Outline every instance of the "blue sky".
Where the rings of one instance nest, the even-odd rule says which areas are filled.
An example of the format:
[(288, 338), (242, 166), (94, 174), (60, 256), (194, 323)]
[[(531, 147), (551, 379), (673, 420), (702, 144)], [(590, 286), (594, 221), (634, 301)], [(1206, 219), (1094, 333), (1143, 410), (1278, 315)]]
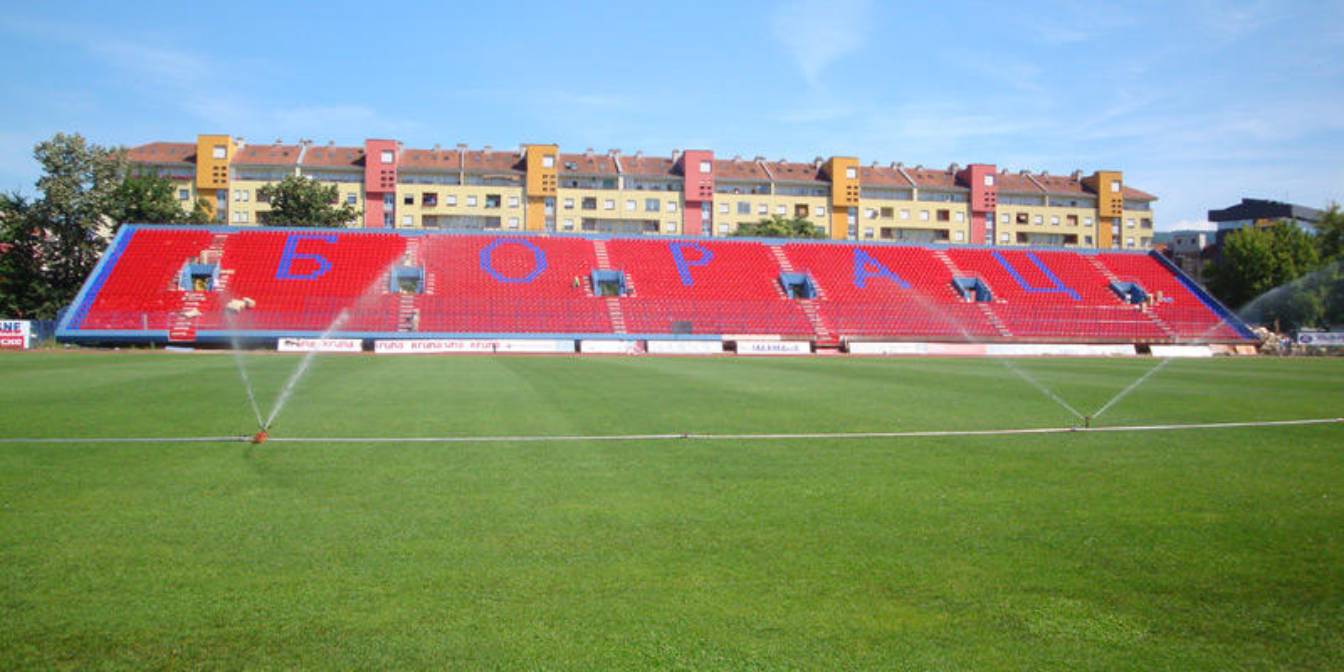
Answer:
[(0, 111), (0, 189), (31, 191), (36, 174), (30, 147), (56, 131), (78, 131), (105, 145), (193, 139), (197, 133), (229, 133), (255, 143), (304, 138), (354, 144), (366, 137), (392, 137), (416, 147), (462, 143), (512, 148), (523, 142), (556, 142), (565, 150), (618, 148), (664, 154), (675, 148), (711, 148), (720, 156), (808, 159), (836, 154), (930, 166), (987, 161), (1014, 170), (1122, 169), (1129, 185), (1156, 193), (1160, 229), (1202, 223), (1207, 208), (1228, 206), (1243, 196), (1278, 198), (1318, 207), (1344, 198), (1344, 2), (942, 3), (803, 0), (799, 2), (493, 3), (372, 3), (373, 13), (358, 3), (15, 3), (0, 16), (0, 58), (5, 64)]

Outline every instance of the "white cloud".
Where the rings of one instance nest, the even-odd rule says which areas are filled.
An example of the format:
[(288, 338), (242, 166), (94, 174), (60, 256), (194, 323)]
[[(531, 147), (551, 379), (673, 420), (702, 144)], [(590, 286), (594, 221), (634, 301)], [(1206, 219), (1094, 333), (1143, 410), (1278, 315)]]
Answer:
[(772, 19), (773, 35), (789, 52), (805, 81), (814, 88), (820, 84), (822, 74), (833, 63), (863, 48), (867, 41), (870, 27), (871, 3), (867, 0), (794, 0), (779, 7)]

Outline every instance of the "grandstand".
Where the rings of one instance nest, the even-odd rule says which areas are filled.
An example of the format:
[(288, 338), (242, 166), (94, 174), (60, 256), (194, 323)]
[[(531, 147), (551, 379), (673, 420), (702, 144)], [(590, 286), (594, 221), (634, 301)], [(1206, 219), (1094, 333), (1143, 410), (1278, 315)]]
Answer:
[(255, 343), (278, 338), (320, 336), (367, 339), (508, 338), (519, 339), (734, 341), (748, 339), (807, 341), (817, 348), (840, 349), (861, 341), (1114, 344), (1245, 343), (1254, 340), (1247, 327), (1159, 255), (1144, 252), (890, 244), (863, 242), (463, 233), (420, 231), (124, 226), (62, 320), (57, 337), (66, 342), (219, 344), (239, 339)]

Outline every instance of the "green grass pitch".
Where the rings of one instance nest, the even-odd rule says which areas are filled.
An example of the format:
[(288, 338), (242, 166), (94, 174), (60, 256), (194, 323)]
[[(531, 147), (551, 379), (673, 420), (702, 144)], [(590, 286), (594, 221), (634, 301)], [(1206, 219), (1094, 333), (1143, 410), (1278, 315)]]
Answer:
[[(1131, 433), (877, 439), (427, 444), (0, 444), (0, 668), (681, 669), (1344, 669), (1344, 425)], [(1076, 419), (997, 362), (982, 359), (421, 357), (321, 356), (276, 421), (273, 436), (381, 437), (556, 434), (845, 432), (1066, 426)], [(255, 432), (233, 359), (227, 354), (41, 352), (0, 356), (0, 437), (210, 436)], [(1174, 362), (1102, 416), (1100, 425), (1268, 420), (1340, 416), (1344, 403), (1344, 360), (1227, 359)], [(1082, 412), (1092, 412), (1155, 363), (1150, 360), (1020, 360), (1019, 365)], [(292, 356), (253, 353), (245, 358), (265, 408), (298, 361)]]

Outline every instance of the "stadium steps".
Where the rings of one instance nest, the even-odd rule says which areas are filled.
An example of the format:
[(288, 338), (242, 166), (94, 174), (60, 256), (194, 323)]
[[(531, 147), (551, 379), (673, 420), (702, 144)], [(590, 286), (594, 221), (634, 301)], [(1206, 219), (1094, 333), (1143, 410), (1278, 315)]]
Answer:
[(607, 297), (605, 301), (613, 333), (618, 334), (624, 334), (628, 333), (623, 313), (621, 307), (619, 299), (612, 297)]
[(772, 244), (768, 246), (771, 253), (777, 262), (782, 272), (787, 273), (794, 273), (794, 267), (782, 248), (778, 245)]
[[(1179, 340), (1178, 334), (1158, 315), (1147, 304), (1139, 307), (1140, 312), (1152, 322), (1171, 341)], [(1109, 282), (1114, 283), (1123, 282), (1120, 278), (1095, 255), (1088, 255), (1086, 258), (1088, 263), (1104, 276)]]
[(174, 314), (169, 327), (169, 342), (190, 342), (195, 340), (196, 329), (195, 320), (201, 313), (201, 308), (207, 297), (205, 292), (190, 291), (184, 293), (180, 311)]
[(609, 256), (605, 240), (593, 240), (594, 253), (598, 270), (612, 270)]
[(837, 348), (841, 345), (838, 335), (826, 322), (820, 312), (816, 299), (804, 299), (797, 302), (813, 328), (816, 338), (816, 345), (820, 348)]
[(992, 327), (998, 332), (1001, 337), (1008, 338), (1012, 338), (1013, 334), (1007, 327), (992, 308), (991, 306), (985, 303), (976, 303), (975, 305), (985, 317)]

